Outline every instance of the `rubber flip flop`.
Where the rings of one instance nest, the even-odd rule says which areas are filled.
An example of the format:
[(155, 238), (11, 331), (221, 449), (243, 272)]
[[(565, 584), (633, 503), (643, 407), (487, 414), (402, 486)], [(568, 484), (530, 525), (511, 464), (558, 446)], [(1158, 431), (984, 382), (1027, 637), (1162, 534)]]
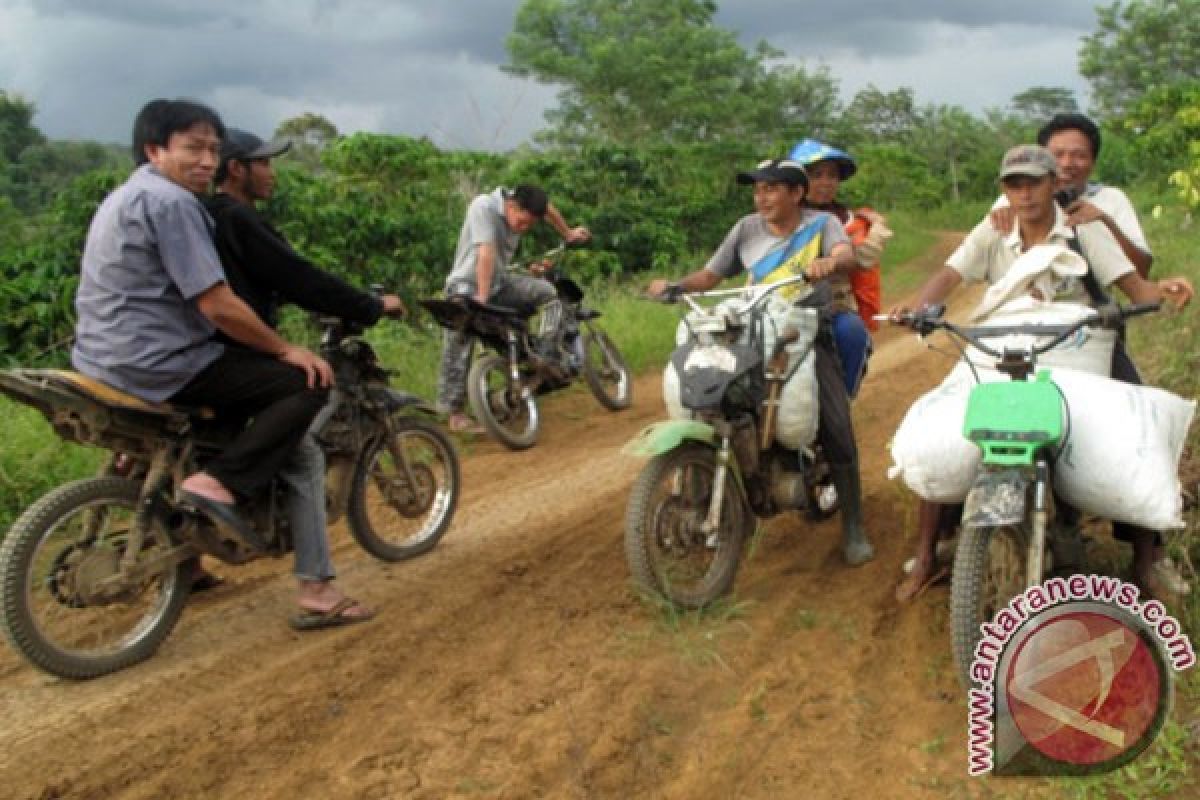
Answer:
[(898, 603), (906, 604), (917, 599), (932, 585), (940, 581), (950, 574), (950, 567), (942, 565), (937, 567), (926, 579), (918, 584), (910, 575), (895, 588), (895, 598)]
[(374, 618), (376, 612), (368, 610), (365, 614), (350, 615), (345, 612), (357, 606), (366, 609), (359, 602), (347, 596), (327, 611), (305, 610), (289, 618), (289, 626), (296, 631), (308, 631), (345, 626), (367, 621)]
[(180, 503), (189, 506), (206, 516), (216, 524), (231, 531), (250, 547), (260, 552), (265, 552), (266, 545), (259, 536), (246, 522), (237, 511), (233, 504), (223, 503), (187, 490), (178, 491), (178, 499)]
[(191, 587), (193, 593), (208, 591), (219, 587), (225, 584), (225, 579), (210, 572), (204, 572), (195, 578), (194, 577)]

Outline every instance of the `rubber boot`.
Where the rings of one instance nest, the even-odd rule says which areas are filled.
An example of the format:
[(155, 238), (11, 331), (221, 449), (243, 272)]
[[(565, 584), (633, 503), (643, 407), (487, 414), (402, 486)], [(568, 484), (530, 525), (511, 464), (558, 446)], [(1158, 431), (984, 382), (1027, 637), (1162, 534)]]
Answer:
[(859, 472), (856, 464), (848, 465), (832, 465), (830, 471), (839, 499), (842, 524), (842, 545), (843, 557), (848, 565), (857, 566), (873, 560), (875, 553), (862, 525), (861, 489)]

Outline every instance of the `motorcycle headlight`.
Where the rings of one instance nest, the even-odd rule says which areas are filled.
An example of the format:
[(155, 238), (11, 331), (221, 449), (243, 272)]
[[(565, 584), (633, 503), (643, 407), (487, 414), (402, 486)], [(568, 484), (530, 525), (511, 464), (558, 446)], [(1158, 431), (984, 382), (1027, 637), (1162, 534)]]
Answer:
[(684, 373), (694, 370), (713, 369), (727, 373), (733, 373), (736, 369), (737, 364), (735, 354), (726, 348), (714, 345), (695, 347), (688, 356), (684, 363)]

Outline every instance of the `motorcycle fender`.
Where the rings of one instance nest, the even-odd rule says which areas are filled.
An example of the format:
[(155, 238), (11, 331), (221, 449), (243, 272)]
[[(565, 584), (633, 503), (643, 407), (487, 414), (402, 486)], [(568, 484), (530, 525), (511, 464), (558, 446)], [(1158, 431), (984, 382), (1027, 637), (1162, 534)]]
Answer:
[(383, 401), (390, 413), (405, 410), (415, 410), (433, 416), (437, 414), (434, 407), (422, 398), (399, 390), (389, 388), (381, 390)]
[(977, 478), (965, 501), (962, 522), (964, 526), (977, 527), (993, 527), (1019, 524), (1025, 517), (1030, 477), (1020, 470), (985, 470)]
[(677, 419), (657, 422), (646, 427), (621, 449), (624, 454), (640, 457), (651, 457), (668, 452), (680, 446), (684, 441), (693, 440), (715, 446), (717, 440), (712, 425), (694, 420)]

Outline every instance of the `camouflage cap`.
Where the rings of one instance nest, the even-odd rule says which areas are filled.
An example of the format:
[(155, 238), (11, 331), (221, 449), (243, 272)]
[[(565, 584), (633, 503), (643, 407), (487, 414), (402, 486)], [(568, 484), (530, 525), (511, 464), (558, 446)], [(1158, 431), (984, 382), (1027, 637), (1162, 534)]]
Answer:
[(1047, 175), (1057, 175), (1057, 163), (1052, 153), (1046, 148), (1039, 145), (1027, 145), (1015, 146), (1007, 151), (1002, 160), (999, 176), (1000, 181), (1015, 175), (1039, 177)]

